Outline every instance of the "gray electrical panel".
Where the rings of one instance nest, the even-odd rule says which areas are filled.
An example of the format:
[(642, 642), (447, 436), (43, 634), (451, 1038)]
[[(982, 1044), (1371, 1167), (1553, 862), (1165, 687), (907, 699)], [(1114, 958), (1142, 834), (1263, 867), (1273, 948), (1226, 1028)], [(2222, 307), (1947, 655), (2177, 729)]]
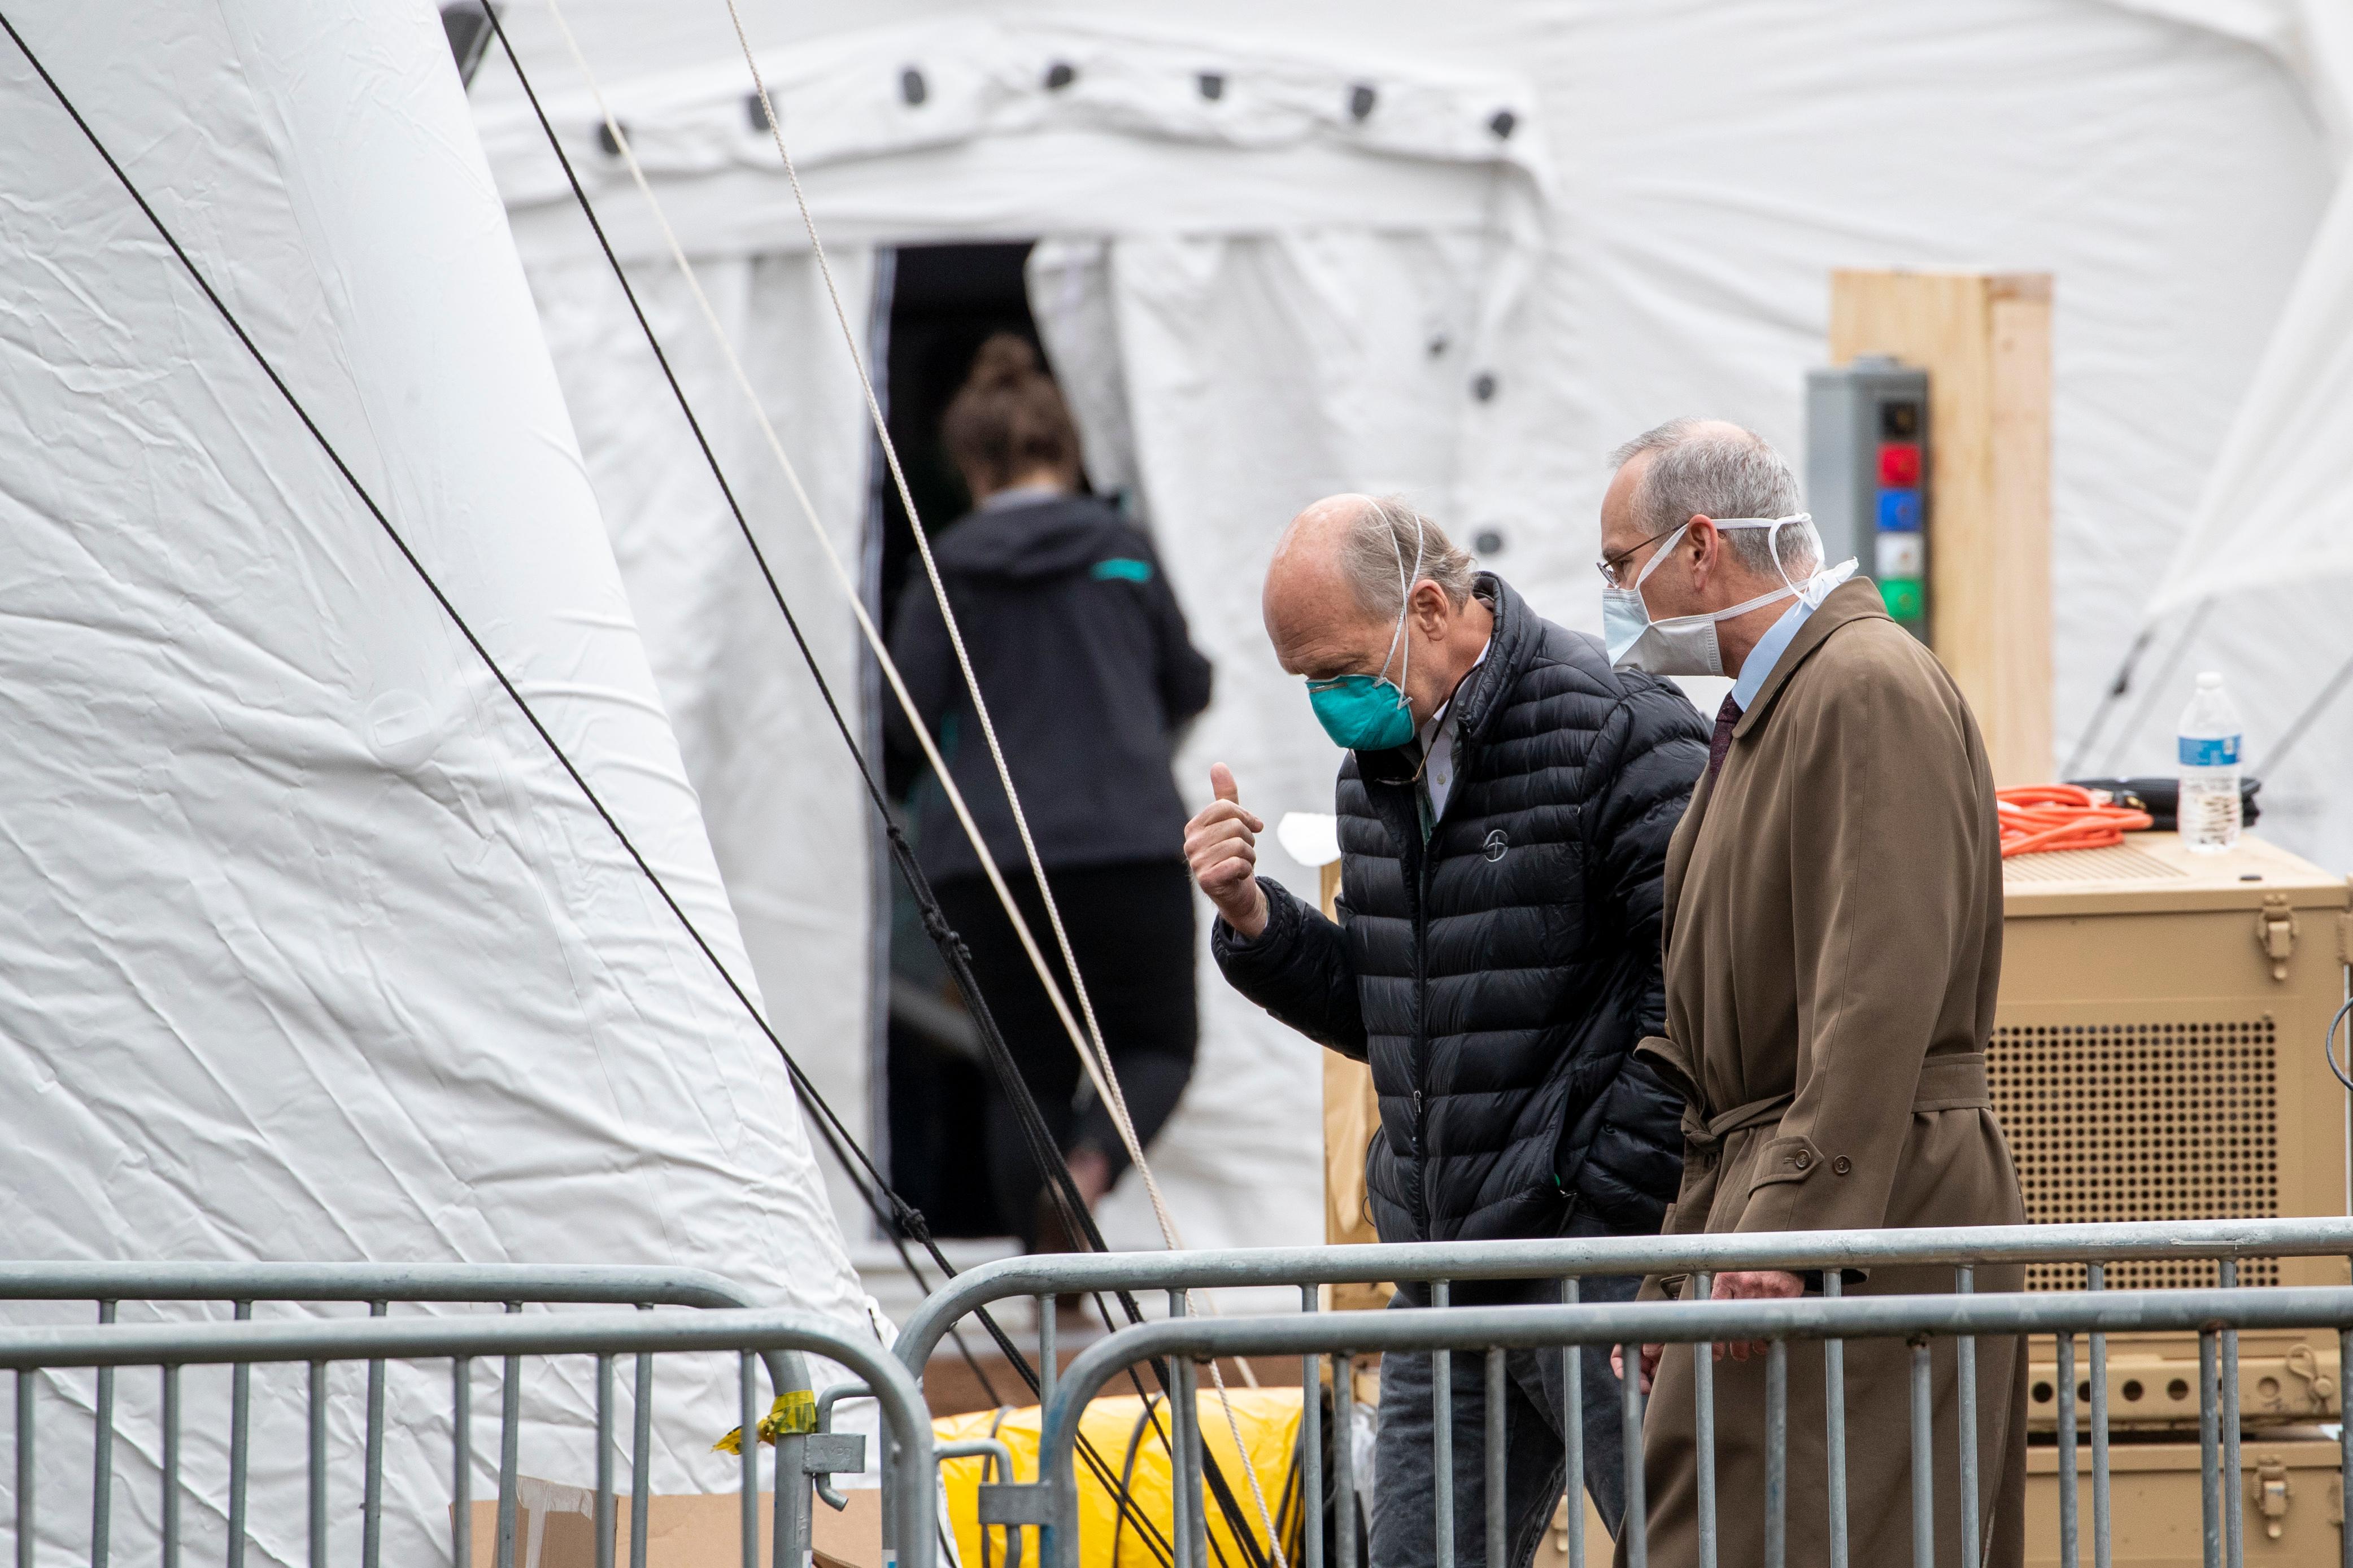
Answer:
[(1845, 366), (1812, 371), (1807, 376), (1807, 487), (1809, 504), (1831, 565), (1852, 556), (1878, 584), (1890, 616), (1924, 641), (1928, 639), (1929, 473), (1928, 387), (1926, 373), (1884, 356), (1865, 355)]

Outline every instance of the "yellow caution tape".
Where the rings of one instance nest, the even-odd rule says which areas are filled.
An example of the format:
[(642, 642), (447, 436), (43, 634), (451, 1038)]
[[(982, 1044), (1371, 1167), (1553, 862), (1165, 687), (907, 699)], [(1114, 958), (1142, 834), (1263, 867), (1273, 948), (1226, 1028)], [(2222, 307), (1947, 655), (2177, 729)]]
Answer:
[[(767, 1415), (756, 1426), (759, 1442), (772, 1446), (780, 1436), (817, 1432), (817, 1401), (813, 1393), (807, 1390), (789, 1390), (776, 1397)], [(714, 1451), (742, 1454), (742, 1430), (740, 1426), (730, 1431), (712, 1446)]]

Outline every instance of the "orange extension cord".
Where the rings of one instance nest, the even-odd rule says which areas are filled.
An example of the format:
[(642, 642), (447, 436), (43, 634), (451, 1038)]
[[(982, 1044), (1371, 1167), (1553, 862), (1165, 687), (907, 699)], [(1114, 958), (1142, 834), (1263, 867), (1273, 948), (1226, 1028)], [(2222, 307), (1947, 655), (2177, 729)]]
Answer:
[(1998, 806), (2003, 858), (2028, 853), (2114, 847), (2121, 843), (2125, 833), (2150, 828), (2154, 820), (2147, 813), (2105, 803), (2106, 797), (2073, 784), (2051, 784), (1998, 790)]

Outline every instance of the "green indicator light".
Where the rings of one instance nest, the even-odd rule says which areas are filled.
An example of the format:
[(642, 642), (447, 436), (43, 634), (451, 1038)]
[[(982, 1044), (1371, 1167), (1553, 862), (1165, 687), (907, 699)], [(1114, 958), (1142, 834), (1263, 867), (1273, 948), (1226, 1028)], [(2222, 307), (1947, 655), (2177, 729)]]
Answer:
[(1897, 621), (1915, 621), (1925, 616), (1925, 586), (1918, 578), (1891, 578), (1881, 581), (1880, 586), (1888, 614)]

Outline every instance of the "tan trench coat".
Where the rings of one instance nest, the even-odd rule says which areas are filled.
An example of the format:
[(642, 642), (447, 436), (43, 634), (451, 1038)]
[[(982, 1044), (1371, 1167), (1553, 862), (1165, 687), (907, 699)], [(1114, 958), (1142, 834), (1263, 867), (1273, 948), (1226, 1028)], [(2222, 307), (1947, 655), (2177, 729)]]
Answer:
[[(2021, 1223), (2024, 1213), (2010, 1151), (1989, 1108), (1984, 1065), (1999, 984), (2002, 904), (1994, 789), (1979, 732), (1958, 689), (1929, 652), (1886, 616), (1875, 584), (1857, 578), (1834, 590), (1794, 637), (1741, 720), (1719, 775), (1700, 784), (1670, 847), (1664, 875), (1668, 1037), (1641, 1049), (1689, 1095), (1683, 1187), (1663, 1226), (1669, 1234)], [(1850, 1563), (1883, 1568), (1911, 1563), (1910, 1352), (1905, 1344), (1855, 1342), (1845, 1346)], [(1669, 1348), (1648, 1410), (1643, 1457), (1651, 1563), (1674, 1568), (1698, 1561), (1692, 1356)], [(1987, 1563), (2021, 1563), (2025, 1395), (2022, 1346), (2009, 1338), (1978, 1344), (1981, 1537)], [(1715, 1362), (1720, 1562), (1727, 1568), (1762, 1562), (1764, 1362)], [(1828, 1562), (1822, 1356), (1820, 1347), (1793, 1347), (1788, 1368), (1788, 1563)], [(1938, 1562), (1957, 1565), (1959, 1534), (1957, 1361), (1949, 1341), (1933, 1352)], [(1950, 1291), (1953, 1271), (1933, 1267), (1846, 1277), (1848, 1294)], [(2020, 1269), (1980, 1269), (1976, 1289), (2019, 1289)]]

